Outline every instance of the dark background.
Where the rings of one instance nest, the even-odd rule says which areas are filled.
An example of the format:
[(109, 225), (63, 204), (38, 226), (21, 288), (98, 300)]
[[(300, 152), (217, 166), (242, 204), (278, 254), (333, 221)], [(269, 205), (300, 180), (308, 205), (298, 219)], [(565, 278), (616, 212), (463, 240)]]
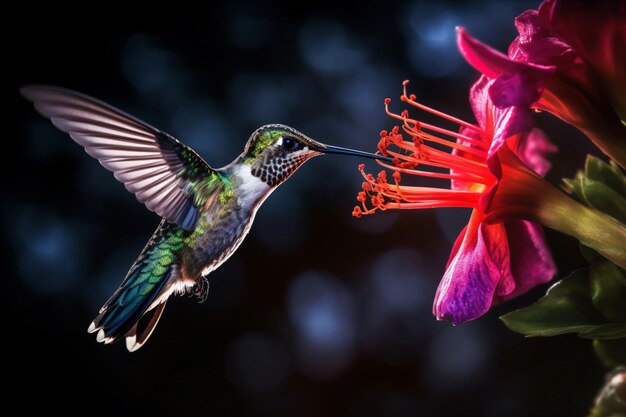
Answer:
[[(287, 123), (318, 139), (341, 146), (375, 150), (379, 130), (393, 126), (383, 111), (383, 98), (400, 96), (402, 79), (412, 79), (411, 87), (422, 102), (471, 121), (467, 92), (477, 75), (456, 52), (453, 27), (461, 24), (477, 37), (504, 51), (515, 35), (513, 16), (538, 3), (491, 1), (456, 3), (408, 1), (383, 5), (354, 4), (348, 9), (319, 1), (304, 8), (278, 4), (218, 2), (198, 8), (172, 3), (165, 8), (135, 12), (100, 2), (80, 11), (22, 4), (12, 18), (22, 29), (4, 34), (8, 79), (3, 160), (2, 234), (4, 255), (3, 328), (5, 398), (26, 394), (32, 400), (19, 405), (24, 412), (102, 414), (246, 416), (584, 416), (604, 374), (587, 341), (571, 336), (527, 340), (505, 329), (497, 316), (539, 298), (545, 287), (498, 307), (479, 320), (456, 327), (434, 320), (430, 306), (451, 246), (469, 214), (462, 210), (388, 212), (360, 220), (350, 217), (361, 182), (356, 158), (322, 157), (309, 162), (262, 206), (250, 235), (236, 254), (210, 277), (211, 290), (205, 304), (181, 297), (172, 301), (148, 345), (131, 355), (122, 343), (104, 347), (86, 332), (87, 326), (118, 285), (159, 221), (78, 146), (38, 115), (16, 90), (25, 83), (50, 83), (72, 88), (105, 100), (184, 140), (214, 166), (223, 166), (239, 153), (252, 130), (265, 123)], [(536, 118), (561, 149), (549, 179), (572, 175), (590, 149), (579, 133), (544, 114)], [(563, 276), (579, 265), (576, 241), (548, 231), (547, 236)]]

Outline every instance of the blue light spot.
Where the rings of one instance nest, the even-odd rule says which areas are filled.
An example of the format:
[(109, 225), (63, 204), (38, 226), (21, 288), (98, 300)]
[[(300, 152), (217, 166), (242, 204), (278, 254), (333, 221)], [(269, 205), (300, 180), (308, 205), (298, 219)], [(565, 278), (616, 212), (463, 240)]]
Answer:
[(41, 295), (54, 295), (74, 289), (84, 267), (82, 252), (75, 230), (52, 214), (40, 209), (22, 208), (15, 224), (15, 232), (16, 238), (14, 242), (18, 255), (18, 265), (23, 282), (34, 292)]
[(351, 76), (342, 81), (336, 91), (336, 98), (355, 121), (367, 120), (369, 123), (357, 123), (352, 129), (364, 128), (360, 135), (355, 135), (359, 140), (358, 145), (363, 146), (363, 137), (372, 136), (371, 126), (382, 126), (390, 121), (384, 111), (383, 99), (388, 96), (390, 91), (395, 91), (398, 87), (398, 81), (401, 77), (388, 68), (380, 67), (363, 66), (355, 69)]
[(229, 164), (241, 151), (243, 147), (242, 139), (235, 136), (233, 130), (217, 106), (208, 100), (184, 100), (174, 112), (170, 124), (170, 131), (178, 137), (187, 145), (207, 159), (207, 163), (214, 167), (218, 167)]
[(351, 295), (346, 288), (327, 274), (316, 272), (305, 272), (295, 279), (289, 290), (288, 299), (288, 309), (290, 318), (297, 335), (300, 364), (303, 372), (314, 378), (330, 378), (339, 374), (351, 360), (354, 353), (355, 333), (354, 303)]
[(189, 82), (190, 78), (182, 63), (182, 59), (175, 52), (167, 50), (161, 47), (157, 38), (144, 34), (138, 34), (130, 37), (122, 52), (121, 67), (123, 73), (132, 86), (143, 94), (154, 93), (161, 97), (166, 97), (169, 103), (177, 102), (180, 94)]
[(427, 24), (420, 25), (421, 29), (418, 33), (419, 38), (431, 47), (441, 47), (448, 48), (455, 45), (455, 20), (453, 16), (448, 14), (442, 14), (433, 19), (428, 19)]
[(377, 259), (372, 268), (372, 280), (378, 300), (390, 309), (403, 311), (414, 312), (430, 303), (431, 291), (431, 286), (427, 284), (428, 278), (420, 272), (423, 268), (421, 255), (416, 251), (408, 249), (395, 249), (385, 253)]
[(407, 20), (403, 25), (407, 27), (407, 56), (415, 68), (425, 77), (440, 78), (454, 73), (461, 64), (462, 59), (456, 48), (455, 27), (460, 24), (460, 18), (456, 15), (445, 5), (437, 4), (415, 3), (406, 15)]
[(351, 73), (359, 67), (366, 57), (362, 47), (339, 22), (331, 20), (317, 19), (308, 22), (302, 27), (299, 38), (301, 54), (305, 63), (313, 69), (319, 72), (338, 75)]
[(241, 115), (245, 115), (246, 120), (258, 125), (262, 125), (273, 122), (282, 122), (290, 119), (291, 108), (296, 108), (302, 86), (302, 80), (286, 76), (279, 79), (261, 74), (249, 73), (241, 73), (233, 76), (229, 86), (229, 105), (236, 109)]
[(436, 283), (428, 273), (422, 255), (414, 249), (399, 247), (385, 252), (368, 267), (369, 275), (361, 290), (364, 305), (360, 325), (361, 332), (360, 339), (364, 349), (374, 355), (382, 357), (391, 363), (399, 363), (400, 361), (414, 359), (417, 354), (417, 347), (426, 342), (432, 332), (433, 320), (421, 320), (420, 317), (431, 317), (431, 305)]

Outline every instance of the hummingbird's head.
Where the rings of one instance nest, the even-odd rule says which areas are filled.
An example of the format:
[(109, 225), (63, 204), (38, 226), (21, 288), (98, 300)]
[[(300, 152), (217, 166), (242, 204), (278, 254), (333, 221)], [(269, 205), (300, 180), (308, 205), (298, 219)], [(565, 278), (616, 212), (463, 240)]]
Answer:
[(279, 185), (298, 169), (307, 160), (318, 155), (330, 153), (352, 155), (383, 160), (390, 162), (391, 158), (379, 155), (326, 145), (315, 140), (288, 126), (279, 124), (264, 125), (255, 131), (251, 136), (242, 155), (244, 163), (251, 165), (251, 173), (272, 187)]

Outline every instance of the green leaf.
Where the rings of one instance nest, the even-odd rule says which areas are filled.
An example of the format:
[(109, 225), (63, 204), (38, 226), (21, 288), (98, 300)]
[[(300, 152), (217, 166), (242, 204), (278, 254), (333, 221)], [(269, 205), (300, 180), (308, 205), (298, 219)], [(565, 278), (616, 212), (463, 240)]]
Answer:
[(553, 285), (543, 298), (530, 306), (513, 311), (501, 317), (506, 326), (516, 332), (529, 336), (549, 336), (567, 333), (591, 332), (599, 326), (607, 323), (595, 309), (590, 296), (588, 274), (587, 269), (581, 269)]
[(589, 276), (591, 291), (591, 298), (595, 307), (608, 321), (622, 323), (626, 327), (626, 278), (620, 268), (608, 261), (595, 263), (590, 266)]
[(581, 337), (589, 339), (593, 339), (612, 340), (626, 337), (626, 323), (608, 323), (590, 328), (585, 329), (577, 334)]
[(585, 164), (585, 176), (590, 179), (603, 183), (614, 191), (623, 196), (626, 196), (626, 179), (617, 165), (612, 160), (611, 163), (607, 163), (598, 158), (588, 154)]
[(583, 171), (578, 171), (573, 179), (565, 178), (563, 180), (565, 190), (570, 194), (574, 194), (579, 201), (584, 201), (584, 197), (582, 193), (582, 183), (585, 177)]
[(593, 345), (595, 352), (605, 366), (610, 367), (621, 365), (626, 365), (626, 338), (620, 338), (622, 339), (606, 340), (594, 340)]
[(611, 188), (613, 188), (622, 195), (626, 195), (626, 176), (623, 171), (619, 166), (619, 165), (612, 160), (609, 160), (609, 167), (612, 172), (612, 176), (616, 177), (616, 186)]
[(608, 214), (623, 223), (626, 223), (626, 199), (607, 185), (601, 182), (589, 179), (586, 179), (582, 181), (581, 190), (585, 202), (591, 207), (595, 209)]

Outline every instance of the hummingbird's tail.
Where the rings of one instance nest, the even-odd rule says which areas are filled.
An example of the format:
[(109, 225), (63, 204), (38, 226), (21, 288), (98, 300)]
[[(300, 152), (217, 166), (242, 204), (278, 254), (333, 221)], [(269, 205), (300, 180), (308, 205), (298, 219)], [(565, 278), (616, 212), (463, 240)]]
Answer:
[(175, 225), (163, 220), (131, 268), (122, 284), (103, 307), (88, 329), (90, 333), (97, 332), (97, 341), (107, 344), (117, 341), (120, 337), (125, 336), (127, 348), (131, 352), (140, 348), (150, 336), (157, 324), (170, 294), (176, 290), (184, 290), (185, 286), (175, 285), (180, 283), (180, 257), (187, 232)]

